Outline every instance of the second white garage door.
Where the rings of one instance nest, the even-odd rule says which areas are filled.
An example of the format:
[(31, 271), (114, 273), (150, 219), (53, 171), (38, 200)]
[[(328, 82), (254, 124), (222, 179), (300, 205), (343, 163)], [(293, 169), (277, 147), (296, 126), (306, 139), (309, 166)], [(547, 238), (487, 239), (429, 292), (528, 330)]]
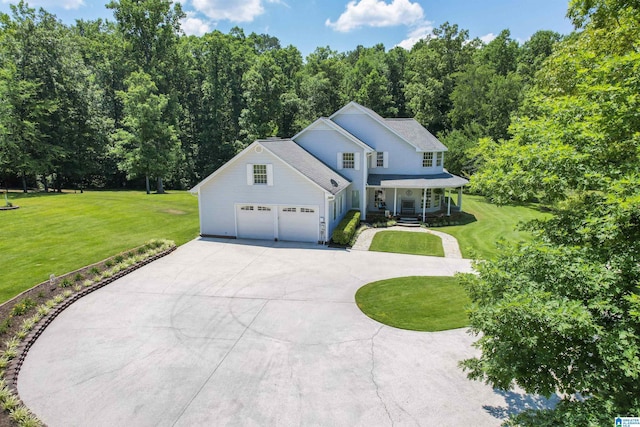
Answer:
[(319, 242), (319, 212), (317, 207), (284, 206), (268, 205), (253, 205), (245, 204), (236, 206), (237, 236), (239, 238), (272, 240), (276, 238), (286, 241)]
[(282, 206), (278, 206), (278, 234), (279, 240), (309, 242), (319, 242), (319, 213), (317, 207)]

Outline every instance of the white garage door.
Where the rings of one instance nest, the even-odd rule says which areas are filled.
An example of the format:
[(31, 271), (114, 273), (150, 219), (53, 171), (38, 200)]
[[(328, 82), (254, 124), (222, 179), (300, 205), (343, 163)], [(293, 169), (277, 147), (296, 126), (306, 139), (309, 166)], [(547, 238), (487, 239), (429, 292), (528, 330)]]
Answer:
[(319, 242), (318, 232), (319, 228), (319, 213), (317, 207), (281, 206), (278, 207), (278, 230), (279, 240), (309, 242)]
[(276, 206), (252, 205), (238, 205), (236, 209), (237, 232), (238, 238), (259, 239), (264, 239), (273, 240), (275, 237), (275, 220)]

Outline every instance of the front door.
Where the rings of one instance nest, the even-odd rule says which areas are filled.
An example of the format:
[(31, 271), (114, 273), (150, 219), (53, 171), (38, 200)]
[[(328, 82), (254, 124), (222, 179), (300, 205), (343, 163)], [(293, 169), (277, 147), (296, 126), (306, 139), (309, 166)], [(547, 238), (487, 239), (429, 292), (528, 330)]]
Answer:
[(401, 214), (411, 214), (411, 215), (415, 214), (415, 200), (413, 199), (402, 199), (401, 204)]

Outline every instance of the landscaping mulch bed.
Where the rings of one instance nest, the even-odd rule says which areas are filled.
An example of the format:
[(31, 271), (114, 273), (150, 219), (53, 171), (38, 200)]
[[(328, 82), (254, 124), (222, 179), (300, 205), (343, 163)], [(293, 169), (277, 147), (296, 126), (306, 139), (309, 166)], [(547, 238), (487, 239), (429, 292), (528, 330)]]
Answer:
[[(83, 285), (83, 281), (97, 278), (101, 273), (111, 268), (119, 257), (128, 257), (138, 254), (139, 248), (124, 252), (95, 264), (90, 265), (59, 277), (52, 277), (49, 281), (43, 282), (0, 305), (0, 343), (5, 343), (14, 337), (22, 328), (23, 321), (34, 315), (37, 307), (66, 292), (71, 291), (71, 295), (65, 298), (39, 320), (17, 347), (17, 354), (10, 362), (4, 372), (4, 379), (9, 389), (18, 397), (17, 381), (20, 370), (28, 352), (31, 347), (46, 328), (58, 315), (77, 300), (150, 263), (174, 251), (177, 247), (173, 245), (167, 249), (140, 261), (121, 271), (115, 273), (111, 276), (95, 282), (89, 286)], [(0, 409), (0, 427), (19, 425), (9, 417), (9, 413)]]

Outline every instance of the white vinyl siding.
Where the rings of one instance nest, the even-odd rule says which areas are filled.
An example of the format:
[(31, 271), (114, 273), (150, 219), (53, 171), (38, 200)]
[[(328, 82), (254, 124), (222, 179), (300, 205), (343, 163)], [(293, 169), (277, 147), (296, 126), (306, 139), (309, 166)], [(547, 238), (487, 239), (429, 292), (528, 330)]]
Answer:
[[(252, 206), (254, 212), (258, 212), (258, 206), (270, 208), (273, 215), (277, 217), (276, 206), (293, 207), (305, 207), (314, 208), (319, 216), (330, 216), (325, 210), (325, 201), (326, 193), (266, 150), (258, 153), (252, 149), (246, 152), (212, 180), (202, 186), (199, 193), (200, 213), (201, 218), (200, 231), (202, 235), (224, 236), (233, 237), (237, 236), (236, 221), (236, 206)], [(267, 185), (253, 185), (253, 168), (255, 164), (267, 165)], [(239, 212), (248, 212), (240, 208)], [(259, 212), (267, 214), (268, 210)]]

